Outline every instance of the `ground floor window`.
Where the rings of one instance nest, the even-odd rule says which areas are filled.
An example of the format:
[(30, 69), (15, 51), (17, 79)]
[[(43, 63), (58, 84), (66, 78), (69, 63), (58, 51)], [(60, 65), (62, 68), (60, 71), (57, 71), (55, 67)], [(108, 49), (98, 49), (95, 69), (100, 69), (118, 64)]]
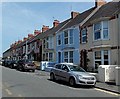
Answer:
[(49, 53), (44, 53), (43, 56), (43, 60), (46, 61), (53, 61), (54, 56), (53, 58), (53, 52), (47, 52)]
[(73, 62), (73, 51), (68, 51), (64, 52), (64, 62), (74, 63)]
[(104, 50), (100, 51), (95, 51), (94, 53), (94, 57), (95, 61), (94, 59), (95, 67), (95, 69), (98, 69), (98, 66), (101, 65), (109, 65), (110, 63), (110, 57), (109, 59), (110, 55), (110, 51), (108, 50)]

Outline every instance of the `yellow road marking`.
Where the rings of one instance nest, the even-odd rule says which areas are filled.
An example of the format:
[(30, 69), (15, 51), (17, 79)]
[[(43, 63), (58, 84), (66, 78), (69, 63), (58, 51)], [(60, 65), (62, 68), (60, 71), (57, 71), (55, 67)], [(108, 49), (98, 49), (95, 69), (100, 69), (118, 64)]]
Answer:
[(120, 94), (114, 93), (109, 91), (101, 90), (103, 89), (93, 88), (96, 90), (107, 93), (112, 95), (119, 96), (120, 96)]
[(20, 95), (19, 93), (18, 97), (22, 97), (21, 93)]
[(11, 95), (13, 94), (9, 91), (11, 90), (6, 89), (4, 90), (9, 94), (7, 95)]

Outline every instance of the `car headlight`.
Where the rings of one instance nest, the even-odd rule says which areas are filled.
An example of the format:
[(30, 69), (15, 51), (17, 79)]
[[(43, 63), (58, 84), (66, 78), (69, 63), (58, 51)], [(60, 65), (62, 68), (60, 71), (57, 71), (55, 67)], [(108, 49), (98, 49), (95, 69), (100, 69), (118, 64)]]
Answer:
[(25, 67), (28, 67), (28, 64), (25, 64)]
[(81, 75), (77, 75), (78, 79), (82, 79), (84, 77)]

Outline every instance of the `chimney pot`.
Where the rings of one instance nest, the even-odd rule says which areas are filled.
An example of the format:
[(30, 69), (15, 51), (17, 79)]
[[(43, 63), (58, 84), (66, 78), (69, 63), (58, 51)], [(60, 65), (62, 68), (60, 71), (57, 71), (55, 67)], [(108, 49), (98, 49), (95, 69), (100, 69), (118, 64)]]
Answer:
[(43, 25), (42, 30), (42, 32), (44, 32), (48, 30), (49, 28), (49, 26), (47, 26)]
[(28, 34), (28, 38), (29, 38), (33, 37), (33, 34)]
[(35, 36), (41, 33), (41, 31), (39, 30), (35, 30), (34, 33)]
[(58, 26), (60, 22), (58, 20), (54, 20), (53, 24), (53, 28), (54, 27)]
[(106, 2), (105, 0), (95, 0), (95, 7), (98, 7), (103, 5), (107, 3)]
[(77, 12), (73, 12), (72, 10), (71, 15), (72, 20), (73, 19), (78, 15), (81, 13)]

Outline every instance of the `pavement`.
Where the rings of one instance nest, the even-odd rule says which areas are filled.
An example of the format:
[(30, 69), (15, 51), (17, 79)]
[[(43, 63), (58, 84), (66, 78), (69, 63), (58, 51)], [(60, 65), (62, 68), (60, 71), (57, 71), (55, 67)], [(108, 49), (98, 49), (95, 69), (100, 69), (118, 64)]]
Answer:
[(115, 83), (109, 83), (97, 82), (95, 87), (98, 88), (108, 91), (120, 94), (120, 86), (115, 85)]

